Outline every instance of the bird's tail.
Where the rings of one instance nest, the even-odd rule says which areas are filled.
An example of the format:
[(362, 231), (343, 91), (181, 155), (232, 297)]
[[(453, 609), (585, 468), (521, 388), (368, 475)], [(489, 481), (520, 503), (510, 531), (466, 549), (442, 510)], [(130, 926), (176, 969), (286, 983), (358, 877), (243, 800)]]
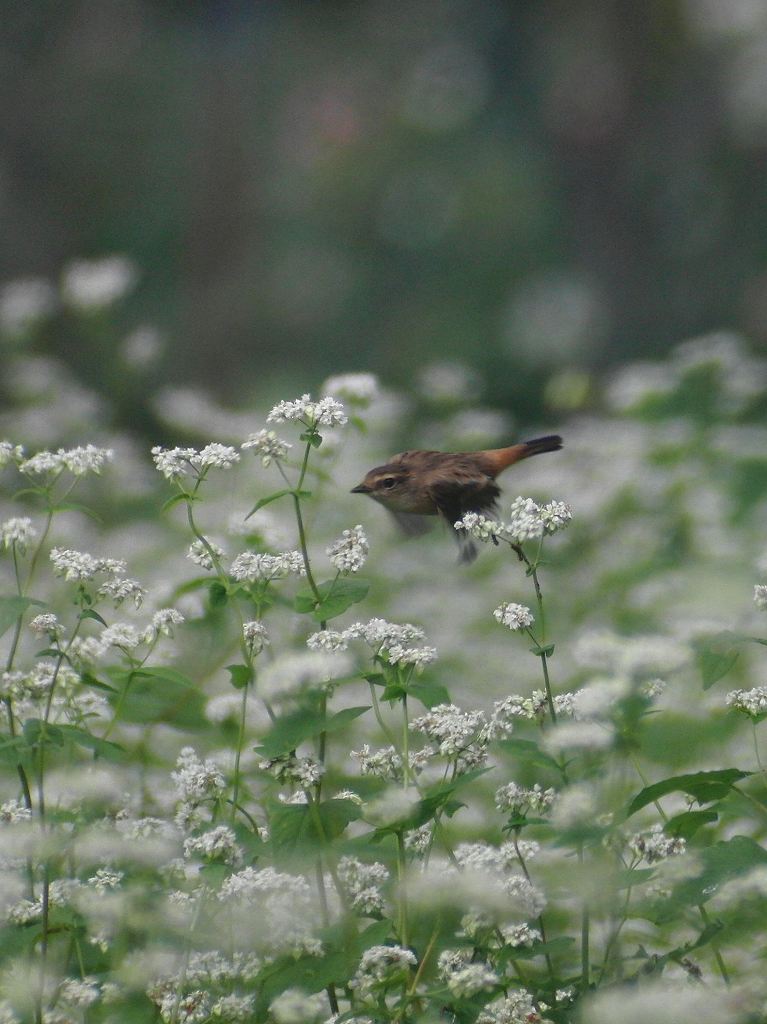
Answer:
[(484, 453), (487, 458), (491, 474), (495, 476), (510, 465), (532, 456), (561, 449), (564, 443), (559, 435), (547, 435), (501, 449), (490, 450)]

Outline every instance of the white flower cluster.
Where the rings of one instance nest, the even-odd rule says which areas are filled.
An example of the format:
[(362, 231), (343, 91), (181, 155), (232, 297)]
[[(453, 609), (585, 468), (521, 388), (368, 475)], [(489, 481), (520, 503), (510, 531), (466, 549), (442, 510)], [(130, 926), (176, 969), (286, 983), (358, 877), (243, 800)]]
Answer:
[[(350, 751), (350, 756), (359, 763), (361, 774), (373, 776), (389, 781), (402, 781), (403, 775), (403, 764), (402, 757), (392, 745), (372, 751), (368, 744), (363, 744), (360, 749)], [(409, 764), (411, 773), (418, 774), (424, 769), (434, 753), (433, 749), (428, 746), (418, 751), (409, 751)]]
[(290, 783), (298, 786), (303, 790), (316, 786), (322, 779), (325, 769), (323, 765), (308, 757), (297, 757), (291, 754), (283, 754), (274, 758), (262, 760), (259, 765), (260, 768), (282, 783)]
[(84, 581), (91, 580), (98, 573), (103, 573), (114, 576), (126, 572), (126, 563), (122, 560), (100, 557), (95, 557), (85, 552), (81, 552), (71, 549), (53, 548), (50, 553), (50, 559), (53, 564), (56, 575), (63, 577), (67, 581)]
[(322, 954), (322, 944), (312, 935), (312, 930), (320, 923), (310, 884), (304, 877), (276, 871), (272, 866), (260, 869), (249, 866), (227, 877), (219, 891), (220, 901), (249, 916), (256, 910), (259, 920), (259, 934), (272, 958), (284, 952), (318, 955)]
[(11, 517), (0, 524), (0, 548), (9, 550), (14, 546), (23, 554), (26, 550), (28, 545), (37, 535), (37, 531), (32, 524), (32, 520), (28, 517)]
[(761, 610), (767, 609), (767, 585), (758, 584), (754, 586), (754, 601), (757, 607)]
[(412, 729), (423, 733), (431, 740), (436, 743), (440, 754), (450, 759), (455, 759), (457, 769), (462, 772), (468, 771), (484, 763), (487, 756), (487, 720), (483, 711), (464, 711), (452, 704), (441, 704), (434, 707), (427, 713), (414, 719), (412, 723)]
[(243, 855), (242, 849), (237, 842), (235, 834), (232, 829), (227, 826), (218, 826), (197, 836), (193, 836), (185, 839), (183, 849), (185, 858), (190, 859), (196, 856), (206, 861), (223, 863), (232, 866), (236, 866), (242, 861)]
[(98, 475), (106, 464), (114, 459), (113, 449), (107, 449), (88, 444), (89, 445), (68, 449), (60, 449), (56, 452), (42, 451), (19, 463), (19, 470), (28, 475), (41, 475), (68, 470), (74, 475), (79, 477), (91, 472)]
[(748, 691), (740, 689), (730, 691), (726, 697), (726, 704), (736, 710), (741, 711), (753, 718), (767, 714), (767, 686), (757, 686)]
[(187, 558), (195, 564), (209, 571), (214, 568), (214, 557), (219, 560), (225, 557), (225, 552), (221, 546), (207, 538), (207, 545), (200, 538), (192, 542), (187, 551)]
[(519, 840), (516, 845), (512, 841), (503, 842), (499, 848), (482, 841), (459, 843), (455, 850), (455, 859), (462, 869), (471, 870), (485, 875), (492, 873), (501, 877), (517, 865), (520, 853), (525, 859), (532, 859), (539, 851), (539, 844), (531, 841)]
[(326, 552), (337, 571), (342, 574), (355, 573), (363, 567), (369, 550), (369, 544), (362, 525), (359, 524), (350, 529), (344, 530), (341, 537), (327, 548)]
[(455, 998), (470, 998), (480, 992), (492, 990), (500, 982), (497, 974), (484, 963), (471, 962), (471, 951), (467, 949), (459, 950), (443, 950), (438, 959), (437, 966), (439, 974), (447, 984), (450, 991)]
[(284, 578), (291, 575), (304, 576), (306, 572), (304, 561), (300, 551), (294, 550), (280, 553), (276, 555), (251, 552), (244, 552), (236, 556), (232, 562), (230, 570), (230, 574), (235, 580), (243, 582), (261, 582)]
[(377, 618), (365, 623), (355, 623), (343, 631), (324, 630), (311, 635), (306, 641), (310, 650), (345, 651), (352, 640), (361, 639), (379, 656), (385, 656), (391, 664), (423, 666), (436, 660), (437, 652), (435, 648), (427, 646), (417, 647), (412, 645), (426, 638), (423, 630), (411, 624), (394, 624), (382, 619)]
[(99, 586), (97, 594), (102, 597), (107, 597), (112, 599), (116, 607), (122, 604), (126, 599), (131, 598), (136, 608), (140, 608), (147, 591), (138, 581), (126, 578), (113, 578), (107, 580)]
[(635, 834), (628, 842), (629, 848), (635, 856), (649, 864), (653, 864), (672, 856), (684, 853), (686, 849), (686, 840), (680, 837), (673, 837), (665, 835), (661, 824), (656, 824), (647, 832)]
[(98, 310), (113, 304), (134, 288), (138, 278), (138, 270), (133, 261), (122, 255), (114, 255), (95, 260), (76, 260), (69, 264), (63, 274), (61, 286), (62, 299), (70, 305), (83, 311)]
[(365, 864), (353, 856), (343, 856), (338, 863), (337, 873), (343, 889), (352, 909), (361, 914), (368, 916), (382, 913), (384, 908), (384, 898), (380, 887), (389, 879), (389, 871), (382, 863)]
[(397, 945), (387, 946), (372, 946), (363, 953), (357, 970), (349, 985), (361, 1001), (373, 1001), (378, 993), (390, 986), (400, 985), (408, 980), (411, 971), (417, 966), (416, 956), (409, 950)]
[(572, 518), (572, 510), (568, 504), (558, 501), (553, 501), (540, 506), (531, 498), (518, 497), (511, 503), (509, 520), (497, 521), (478, 513), (470, 512), (454, 523), (455, 529), (465, 531), (476, 540), (485, 541), (503, 539), (515, 545), (553, 533), (567, 526)]
[(312, 401), (310, 394), (305, 394), (299, 398), (292, 401), (282, 401), (273, 407), (266, 419), (267, 423), (278, 423), (294, 421), (299, 421), (310, 427), (322, 426), (331, 427), (346, 424), (347, 418), (342, 404), (330, 396), (324, 397), (317, 401)]
[(252, 449), (254, 454), (260, 456), (263, 467), (268, 467), (272, 461), (284, 459), (292, 445), (278, 437), (274, 431), (263, 429), (255, 433), (251, 433), (245, 441), (241, 444), (241, 448), (245, 450)]
[(264, 647), (270, 645), (270, 637), (266, 626), (260, 621), (253, 620), (243, 623), (243, 638), (248, 651), (251, 656), (256, 656), (262, 651)]
[(512, 631), (520, 631), (529, 629), (534, 624), (534, 618), (529, 608), (517, 603), (505, 601), (495, 609), (493, 613), (494, 617), (498, 623), (507, 627)]
[(540, 1014), (535, 1004), (531, 993), (524, 989), (514, 989), (507, 995), (501, 997), (486, 1005), (482, 1011), (476, 1019), (477, 1024), (546, 1024), (545, 1020)]
[(276, 1024), (320, 1024), (327, 1012), (327, 997), (323, 992), (308, 994), (302, 990), (290, 987), (278, 995), (271, 1003), (269, 1008), (270, 1018)]
[(13, 280), (4, 285), (0, 291), (0, 328), (6, 333), (13, 335), (23, 334), (38, 322), (52, 313), (56, 307), (56, 292), (52, 285), (43, 278), (30, 277)]
[(150, 450), (156, 467), (167, 480), (177, 480), (191, 471), (201, 472), (211, 468), (228, 469), (240, 461), (240, 455), (234, 447), (217, 442), (211, 442), (200, 450), (189, 447), (185, 448), (177, 447), (170, 449), (165, 449), (160, 446), (155, 446)]
[(184, 747), (177, 758), (176, 770), (171, 773), (180, 801), (198, 802), (208, 798), (218, 798), (227, 786), (223, 775), (217, 765), (211, 760), (202, 761), (192, 747)]
[(377, 378), (371, 373), (349, 373), (328, 377), (321, 388), (323, 395), (338, 395), (352, 404), (361, 407), (369, 405), (378, 394), (379, 388)]
[(24, 449), (22, 445), (14, 445), (8, 441), (0, 441), (0, 468), (3, 468), (12, 462), (17, 463), (22, 462), (24, 455)]
[(554, 788), (543, 789), (537, 782), (532, 788), (521, 787), (513, 781), (498, 788), (495, 794), (495, 807), (502, 812), (507, 812), (515, 816), (521, 816), (529, 814), (537, 816), (545, 813), (550, 809), (554, 802), (556, 795)]

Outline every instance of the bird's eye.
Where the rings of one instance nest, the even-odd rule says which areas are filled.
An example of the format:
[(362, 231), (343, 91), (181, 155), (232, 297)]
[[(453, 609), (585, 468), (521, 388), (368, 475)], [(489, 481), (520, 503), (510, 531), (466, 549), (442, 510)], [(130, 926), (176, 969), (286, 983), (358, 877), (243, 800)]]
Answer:
[(386, 489), (390, 489), (394, 487), (396, 483), (396, 479), (393, 477), (387, 477), (382, 480), (382, 486)]

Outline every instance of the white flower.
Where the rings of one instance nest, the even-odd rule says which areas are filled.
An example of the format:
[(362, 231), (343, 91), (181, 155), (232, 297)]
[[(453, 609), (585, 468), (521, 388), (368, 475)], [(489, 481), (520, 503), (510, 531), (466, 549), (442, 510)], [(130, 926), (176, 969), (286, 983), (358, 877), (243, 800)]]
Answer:
[(147, 590), (135, 580), (124, 578), (116, 578), (107, 580), (100, 585), (97, 592), (99, 596), (111, 598), (118, 607), (126, 598), (131, 598), (136, 608), (140, 608)]
[(538, 1011), (531, 994), (524, 989), (516, 989), (511, 991), (509, 995), (501, 997), (487, 1004), (476, 1019), (476, 1024), (539, 1024), (545, 1024)]
[(350, 529), (344, 530), (341, 537), (325, 550), (336, 570), (341, 573), (354, 573), (363, 567), (369, 550), (369, 545), (363, 527), (359, 524)]
[(461, 518), (453, 524), (456, 530), (463, 530), (476, 540), (485, 541), (493, 540), (503, 532), (503, 524), (480, 513), (468, 512)]
[(662, 824), (655, 824), (650, 830), (643, 833), (638, 833), (631, 837), (628, 843), (629, 848), (635, 856), (649, 864), (653, 864), (672, 856), (684, 853), (686, 849), (686, 839), (664, 835)]
[(318, 1024), (325, 1016), (327, 1012), (327, 1002), (325, 994), (321, 992), (310, 995), (298, 989), (290, 988), (284, 991), (272, 1001), (269, 1008), (271, 1017), (276, 1024)]
[(160, 446), (154, 446), (151, 451), (156, 467), (166, 479), (171, 480), (177, 479), (187, 474), (192, 467), (192, 460), (197, 454), (195, 448), (184, 448), (176, 447), (172, 449), (164, 449)]
[(276, 555), (250, 552), (241, 553), (234, 558), (230, 570), (231, 576), (236, 580), (244, 582), (255, 582), (268, 581), (293, 575), (303, 576), (307, 573), (301, 552), (297, 551), (287, 551)]
[(397, 945), (390, 946), (372, 946), (363, 953), (356, 973), (348, 985), (362, 1001), (370, 998), (377, 987), (385, 983), (391, 985), (404, 983), (417, 964), (416, 956), (409, 950)]
[(434, 707), (425, 715), (415, 718), (412, 723), (412, 728), (416, 731), (422, 732), (439, 744), (439, 754), (448, 757), (454, 757), (464, 751), (478, 736), (486, 722), (484, 711), (463, 712), (458, 706), (441, 704)]
[(541, 516), (541, 509), (531, 498), (518, 497), (511, 504), (510, 513), (511, 517), (508, 523), (504, 524), (504, 532), (511, 538), (514, 543), (521, 543), (528, 540), (540, 538), (545, 529), (545, 523)]
[(399, 644), (393, 644), (386, 651), (389, 662), (394, 665), (399, 664), (421, 667), (435, 661), (437, 657), (437, 651), (435, 647), (426, 646), (419, 648), (410, 647)]
[(207, 570), (212, 570), (214, 567), (214, 557), (219, 560), (224, 557), (225, 553), (223, 549), (217, 544), (209, 540), (204, 544), (202, 540), (196, 539), (189, 547), (187, 553), (187, 558), (196, 564)]
[(137, 281), (138, 273), (135, 264), (125, 256), (117, 255), (96, 260), (75, 260), (65, 269), (62, 280), (62, 296), (69, 305), (82, 310), (97, 310), (113, 304), (133, 289)]
[(761, 610), (767, 609), (767, 585), (754, 585), (754, 601), (757, 607)]
[(227, 826), (218, 826), (200, 835), (187, 838), (184, 842), (184, 857), (188, 859), (198, 856), (205, 860), (221, 862), (233, 866), (239, 864), (242, 859), (242, 851), (236, 840), (236, 836), (232, 829)]
[(537, 783), (531, 788), (524, 788), (513, 782), (510, 782), (498, 788), (495, 795), (495, 805), (499, 811), (506, 811), (516, 816), (531, 814), (538, 816), (546, 812), (553, 804), (556, 794), (554, 788), (544, 789)]
[(727, 706), (731, 707), (736, 710), (741, 711), (754, 718), (760, 715), (767, 714), (767, 686), (758, 686), (748, 690), (734, 690), (729, 692), (725, 698)]
[(213, 442), (204, 447), (199, 453), (194, 456), (192, 461), (197, 467), (204, 469), (213, 467), (227, 469), (240, 461), (240, 455), (233, 446)]
[(260, 455), (263, 466), (268, 467), (272, 461), (284, 459), (292, 445), (278, 437), (274, 431), (263, 429), (259, 432), (250, 434), (246, 440), (240, 445), (244, 449), (253, 449), (255, 455)]
[(37, 535), (37, 531), (29, 517), (13, 517), (0, 523), (0, 548), (9, 549), (15, 545), (20, 552), (25, 552), (28, 545)]
[(344, 856), (338, 862), (337, 873), (345, 894), (353, 910), (365, 915), (378, 914), (384, 910), (384, 898), (379, 888), (389, 879), (389, 871), (382, 863), (365, 864), (353, 856)]
[(348, 638), (344, 632), (329, 630), (321, 630), (309, 636), (306, 642), (307, 646), (310, 650), (324, 651), (334, 653), (347, 650), (348, 646)]
[(52, 640), (60, 639), (64, 633), (64, 627), (59, 621), (56, 615), (51, 613), (45, 613), (37, 616), (32, 619), (29, 624), (29, 628), (35, 633), (41, 636), (45, 635), (49, 636)]
[(8, 282), (0, 292), (0, 327), (6, 334), (17, 335), (26, 332), (40, 320), (50, 315), (56, 309), (56, 291), (49, 282), (41, 278), (26, 278)]
[(106, 647), (111, 646), (131, 649), (136, 647), (142, 642), (142, 638), (134, 626), (126, 623), (115, 623), (102, 631), (100, 638), (101, 643)]
[(553, 533), (560, 529), (565, 528), (570, 522), (572, 518), (572, 509), (567, 503), (559, 501), (552, 501), (540, 507), (540, 516), (546, 533)]
[(243, 625), (243, 637), (249, 652), (252, 656), (256, 656), (271, 642), (267, 628), (261, 621), (247, 621)]
[(183, 614), (174, 608), (163, 608), (158, 610), (153, 614), (151, 624), (144, 633), (148, 643), (150, 642), (159, 634), (171, 637), (174, 635), (173, 631), (175, 626), (181, 625), (185, 620)]
[(19, 471), (26, 474), (41, 475), (61, 470), (64, 465), (60, 455), (46, 450), (37, 453), (33, 456), (19, 463)]
[(85, 447), (77, 447), (69, 450), (59, 449), (57, 454), (66, 468), (76, 476), (82, 476), (89, 472), (99, 475), (102, 469), (106, 463), (113, 461), (114, 453), (112, 449), (104, 449), (88, 443)]
[(447, 984), (450, 991), (456, 998), (469, 998), (480, 992), (490, 990), (500, 983), (496, 973), (482, 963), (472, 963), (449, 973), (447, 980)]
[(124, 561), (115, 559), (93, 556), (88, 553), (69, 549), (53, 548), (50, 553), (50, 559), (53, 564), (56, 575), (61, 576), (68, 581), (76, 580), (83, 581), (92, 579), (97, 573), (105, 573), (111, 575), (116, 575), (125, 572), (126, 566)]
[(304, 394), (301, 398), (291, 401), (283, 401), (274, 406), (266, 418), (268, 423), (279, 423), (293, 421), (300, 421), (309, 426), (323, 426), (332, 427), (338, 425), (343, 425), (348, 421), (341, 404), (331, 397), (325, 397), (314, 403), (309, 394)]
[(23, 446), (19, 445), (14, 445), (10, 442), (3, 440), (0, 444), (0, 469), (13, 462), (18, 463), (22, 461), (24, 454)]
[(170, 774), (181, 800), (196, 802), (207, 797), (216, 797), (227, 787), (224, 778), (219, 768), (211, 760), (201, 761), (192, 747), (186, 747), (181, 750), (176, 763), (176, 770)]
[(335, 394), (346, 400), (351, 404), (363, 407), (367, 406), (378, 395), (378, 381), (374, 375), (367, 373), (351, 373), (328, 377), (321, 389), (324, 395)]
[(512, 602), (504, 602), (494, 610), (493, 615), (497, 622), (507, 627), (512, 631), (519, 631), (528, 629), (534, 624), (534, 618), (529, 608), (520, 604)]

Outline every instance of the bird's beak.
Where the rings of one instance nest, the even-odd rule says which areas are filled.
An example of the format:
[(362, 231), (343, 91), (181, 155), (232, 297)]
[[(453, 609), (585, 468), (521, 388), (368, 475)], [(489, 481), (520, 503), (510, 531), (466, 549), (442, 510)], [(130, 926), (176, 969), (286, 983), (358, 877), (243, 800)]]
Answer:
[(361, 483), (352, 489), (350, 493), (355, 493), (366, 494), (370, 493), (370, 489), (365, 483)]

